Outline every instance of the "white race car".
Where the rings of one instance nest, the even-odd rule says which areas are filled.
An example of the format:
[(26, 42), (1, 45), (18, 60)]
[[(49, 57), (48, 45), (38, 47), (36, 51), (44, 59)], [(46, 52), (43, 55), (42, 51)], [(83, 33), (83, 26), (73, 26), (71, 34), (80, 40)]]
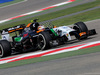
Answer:
[[(71, 36), (73, 36), (73, 34), (76, 38), (76, 39), (80, 40), (88, 38), (91, 34), (92, 35), (96, 34), (96, 33), (95, 29), (88, 30), (88, 29), (85, 23), (81, 22), (79, 22), (75, 23), (72, 27), (66, 26), (62, 26), (55, 28), (53, 28), (53, 29), (57, 36), (59, 36), (60, 40), (61, 43), (61, 41), (64, 42), (72, 40)], [(56, 37), (56, 39), (57, 39), (57, 38)]]
[[(20, 25), (8, 28), (1, 30), (0, 31), (2, 39), (1, 41), (0, 39), (0, 57), (3, 57), (8, 56), (12, 54), (17, 52), (21, 52), (21, 53), (25, 51), (25, 52), (31, 50), (33, 51), (37, 49), (37, 50), (41, 50), (50, 48), (54, 45), (58, 45), (66, 43), (68, 41), (72, 40), (71, 36), (73, 36), (73, 34), (76, 38), (76, 39), (80, 40), (88, 38), (88, 36), (96, 34), (96, 33), (95, 29), (89, 30), (88, 29), (86, 25), (82, 22), (79, 22), (75, 23), (72, 27), (66, 26), (54, 27), (50, 27), (52, 28), (46, 27), (46, 28), (41, 25), (38, 27), (38, 31), (32, 31), (32, 30), (28, 32), (25, 31), (26, 32), (23, 32), (25, 29), (26, 26), (24, 25)], [(14, 35), (10, 36), (11, 32)], [(15, 32), (15, 36), (14, 34)]]

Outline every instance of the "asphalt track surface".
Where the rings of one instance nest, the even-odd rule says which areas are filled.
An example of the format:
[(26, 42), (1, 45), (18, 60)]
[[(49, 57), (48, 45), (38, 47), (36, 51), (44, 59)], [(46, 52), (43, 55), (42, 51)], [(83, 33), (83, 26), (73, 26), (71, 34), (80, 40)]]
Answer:
[[(40, 0), (42, 1), (34, 0), (30, 0), (26, 1), (26, 2), (11, 6), (10, 6), (4, 8), (0, 8), (0, 20), (2, 20), (16, 16), (27, 13), (33, 11), (46, 7), (53, 5), (58, 3), (68, 1), (66, 0)], [(30, 16), (33, 17), (39, 15), (41, 15), (49, 13), (60, 10), (65, 9), (71, 7), (72, 7), (86, 3), (91, 2), (96, 0), (83, 0), (77, 3), (71, 4), (67, 6), (65, 6), (58, 8), (50, 10), (47, 11), (36, 15)], [(16, 20), (19, 21), (24, 19), (18, 19), (20, 20)], [(26, 18), (31, 18), (29, 17), (28, 17)]]
[[(54, 60), (42, 62), (36, 63), (31, 64), (22, 66), (16, 67), (5, 69), (0, 69), (0, 75), (100, 75), (100, 59), (99, 61), (100, 55), (100, 51), (99, 53), (95, 53), (83, 55), (71, 57), (65, 58)], [(62, 46), (59, 47), (61, 47), (75, 45), (89, 42), (96, 41), (100, 40), (100, 20), (98, 20), (94, 21), (86, 22), (87, 25), (89, 29), (95, 28), (98, 34), (90, 37), (86, 40), (82, 41), (81, 42), (76, 40), (76, 41), (69, 42), (69, 43)], [(90, 0), (86, 0), (88, 1)]]
[(59, 3), (67, 1), (68, 0), (28, 0), (28, 1), (15, 5), (9, 6), (4, 8), (0, 8), (0, 20), (1, 20), (9, 18), (20, 15), (26, 13), (37, 10), (38, 9), (39, 9), (49, 6)]
[[(70, 57), (59, 59), (53, 60), (42, 62), (35, 63), (27, 65), (15, 67), (6, 69), (0, 69), (0, 75), (100, 75), (100, 59), (99, 61), (100, 56), (100, 52), (96, 53), (94, 53), (83, 55), (76, 56)], [(86, 23), (89, 29), (94, 28), (95, 28), (98, 34), (93, 36), (89, 37), (89, 39), (88, 39), (80, 42), (76, 41), (72, 43), (74, 44), (70, 43), (62, 46), (69, 46), (79, 44), (85, 43), (89, 42), (96, 41), (100, 40), (100, 18), (99, 20), (91, 21)]]
[(100, 57), (100, 52), (98, 53), (94, 53), (85, 55), (77, 56), (66, 58), (58, 59), (44, 62), (36, 63), (22, 66), (18, 67), (8, 68), (10, 69), (4, 69), (0, 70), (0, 75), (100, 75), (100, 60), (98, 60)]

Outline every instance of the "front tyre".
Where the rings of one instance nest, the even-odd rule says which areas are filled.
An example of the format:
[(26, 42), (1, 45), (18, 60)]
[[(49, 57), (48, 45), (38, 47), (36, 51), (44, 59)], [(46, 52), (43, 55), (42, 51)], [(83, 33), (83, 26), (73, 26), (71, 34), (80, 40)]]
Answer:
[(86, 32), (86, 34), (82, 36), (80, 36), (80, 39), (86, 39), (88, 36), (88, 29), (85, 23), (81, 22), (77, 22), (76, 24), (75, 22), (73, 29), (74, 29), (79, 33)]
[(12, 55), (11, 54), (11, 47), (10, 43), (6, 40), (1, 40), (0, 43), (0, 57), (4, 57)]

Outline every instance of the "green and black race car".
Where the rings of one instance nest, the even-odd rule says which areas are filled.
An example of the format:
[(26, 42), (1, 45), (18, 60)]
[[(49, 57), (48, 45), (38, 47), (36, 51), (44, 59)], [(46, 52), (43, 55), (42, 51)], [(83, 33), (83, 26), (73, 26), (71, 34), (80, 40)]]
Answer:
[[(68, 41), (72, 40), (71, 36), (73, 35), (77, 38), (76, 39), (80, 40), (88, 38), (88, 36), (96, 34), (96, 33), (95, 29), (89, 30), (88, 29), (86, 25), (82, 22), (79, 22), (75, 23), (72, 27), (64, 26), (57, 27), (51, 26), (50, 28), (48, 27), (44, 27), (43, 25), (39, 25), (37, 31), (31, 30), (24, 25), (26, 24), (19, 25), (12, 27), (4, 29), (0, 31), (2, 39), (0, 41), (0, 57), (10, 56), (11, 54), (19, 52), (25, 52), (29, 51), (42, 50), (51, 48), (54, 45), (58, 45), (63, 44)], [(33, 27), (34, 25), (35, 23), (33, 23)], [(36, 22), (36, 20), (34, 21)]]

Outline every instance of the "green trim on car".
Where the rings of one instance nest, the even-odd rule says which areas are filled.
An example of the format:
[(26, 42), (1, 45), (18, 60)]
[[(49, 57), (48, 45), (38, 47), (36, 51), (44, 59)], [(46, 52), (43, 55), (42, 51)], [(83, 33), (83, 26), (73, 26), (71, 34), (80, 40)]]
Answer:
[(54, 33), (55, 36), (58, 36), (56, 32), (52, 29), (49, 29), (53, 32), (51, 33)]
[(22, 39), (22, 37), (17, 37), (15, 38), (14, 39), (15, 42), (20, 42)]

